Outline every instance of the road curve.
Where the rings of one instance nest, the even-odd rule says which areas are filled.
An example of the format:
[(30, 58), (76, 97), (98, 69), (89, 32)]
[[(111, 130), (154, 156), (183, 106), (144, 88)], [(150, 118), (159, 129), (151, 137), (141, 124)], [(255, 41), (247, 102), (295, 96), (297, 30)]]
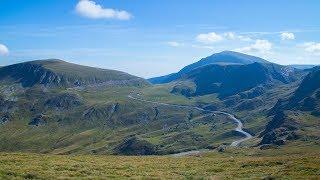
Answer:
[[(227, 116), (231, 119), (236, 123), (237, 123), (237, 127), (235, 128), (235, 132), (236, 131), (243, 134), (245, 137), (246, 138), (242, 138), (231, 143), (230, 146), (235, 147), (239, 146), (242, 142), (246, 141), (252, 138), (252, 135), (247, 132), (243, 130), (243, 123), (233, 115), (229, 113), (220, 111), (214, 111), (206, 110), (202, 108), (193, 106), (183, 105), (172, 104), (159, 102), (146, 100), (144, 99), (135, 97), (131, 95), (128, 95), (128, 98), (139, 101), (144, 102), (160, 105), (175, 107), (182, 108), (186, 108), (195, 109), (204, 112), (212, 113), (217, 114), (222, 114)], [(198, 151), (189, 151), (191, 152), (198, 153), (200, 152)], [(186, 151), (185, 153), (187, 153)]]

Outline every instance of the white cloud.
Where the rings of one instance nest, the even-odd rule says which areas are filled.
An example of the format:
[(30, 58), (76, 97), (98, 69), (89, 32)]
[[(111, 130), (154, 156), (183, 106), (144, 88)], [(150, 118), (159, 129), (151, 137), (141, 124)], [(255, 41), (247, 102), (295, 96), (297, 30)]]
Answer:
[(100, 5), (95, 3), (94, 1), (88, 0), (80, 0), (76, 6), (76, 12), (80, 15), (88, 18), (97, 19), (111, 19), (128, 20), (133, 17), (132, 16), (132, 15), (126, 11), (122, 10), (118, 10), (109, 8), (104, 8)]
[(255, 43), (249, 46), (237, 49), (236, 49), (237, 51), (246, 52), (256, 52), (265, 53), (271, 50), (272, 46), (272, 42), (271, 44), (268, 40), (259, 40), (259, 39), (255, 41)]
[(203, 43), (208, 44), (218, 42), (223, 40), (223, 36), (220, 35), (214, 32), (209, 32), (211, 33), (203, 34), (199, 34), (196, 38), (197, 41)]
[(223, 32), (223, 35), (226, 39), (233, 40), (249, 41), (253, 40), (249, 37), (240, 35), (239, 35), (233, 32), (225, 32), (224, 34)]
[(173, 47), (177, 47), (184, 46), (184, 45), (185, 44), (181, 43), (175, 41), (174, 41), (167, 42), (168, 45)]
[(309, 42), (305, 43), (301, 46), (304, 47), (305, 51), (316, 54), (316, 55), (320, 55), (320, 43), (312, 42)]
[(220, 34), (213, 32), (209, 32), (211, 33), (203, 34), (199, 34), (196, 38), (197, 41), (202, 43), (209, 44), (217, 42), (224, 40), (234, 40), (247, 41), (251, 41), (253, 40), (249, 37), (241, 35), (239, 35), (233, 32), (229, 32), (221, 33)]
[(8, 49), (5, 45), (1, 44), (0, 45), (0, 55), (3, 56), (8, 55), (9, 54), (9, 50)]
[(295, 39), (295, 35), (292, 33), (288, 32), (284, 32), (280, 34), (281, 39), (284, 40), (294, 40)]

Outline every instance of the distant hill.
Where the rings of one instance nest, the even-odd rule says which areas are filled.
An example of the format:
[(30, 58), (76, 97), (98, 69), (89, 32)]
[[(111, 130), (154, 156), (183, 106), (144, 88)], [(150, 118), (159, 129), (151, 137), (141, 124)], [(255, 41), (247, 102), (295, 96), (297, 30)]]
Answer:
[(109, 82), (137, 85), (143, 85), (148, 84), (144, 79), (133, 76), (123, 72), (113, 70), (109, 70), (85, 66), (69, 63), (61, 60), (53, 59), (46, 60), (39, 60), (27, 62), (6, 66), (0, 68), (0, 81), (3, 81), (21, 83), (23, 87), (31, 87), (35, 85), (40, 84), (47, 86), (54, 87), (52, 86), (71, 87), (96, 84)]
[(167, 83), (176, 80), (180, 78), (185, 74), (186, 74), (191, 71), (200, 67), (212, 64), (228, 65), (235, 64), (241, 64), (239, 65), (250, 64), (255, 62), (262, 63), (271, 63), (261, 58), (236, 52), (230, 51), (222, 51), (224, 52), (217, 53), (210, 56), (202, 59), (199, 61), (194, 63), (187, 66), (182, 69), (177, 73), (170, 74), (165, 76), (157, 77), (149, 79), (150, 82), (154, 84), (158, 84)]
[(217, 93), (221, 96), (227, 96), (236, 94), (245, 91), (249, 90), (260, 85), (264, 85), (271, 84), (275, 85), (280, 83), (285, 84), (292, 82), (296, 80), (295, 74), (297, 73), (295, 69), (275, 64), (267, 63), (269, 64), (255, 63), (250, 64), (240, 65), (222, 65), (214, 64), (201, 67), (191, 71), (178, 80), (181, 81), (193, 82), (195, 85), (194, 95), (204, 95), (208, 94)]

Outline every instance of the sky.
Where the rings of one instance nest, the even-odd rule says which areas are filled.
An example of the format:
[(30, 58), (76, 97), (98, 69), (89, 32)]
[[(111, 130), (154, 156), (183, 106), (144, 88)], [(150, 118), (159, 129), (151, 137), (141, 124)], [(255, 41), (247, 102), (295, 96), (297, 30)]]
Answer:
[(320, 0), (270, 0), (266, 1), (244, 0), (240, 1), (228, 0), (100, 0), (0, 0), (0, 66), (31, 60), (56, 58), (79, 64), (109, 69), (121, 70), (137, 76), (148, 78), (175, 72), (187, 65), (215, 53), (226, 50), (236, 51), (261, 57), (273, 62), (285, 65), (290, 64), (320, 64)]

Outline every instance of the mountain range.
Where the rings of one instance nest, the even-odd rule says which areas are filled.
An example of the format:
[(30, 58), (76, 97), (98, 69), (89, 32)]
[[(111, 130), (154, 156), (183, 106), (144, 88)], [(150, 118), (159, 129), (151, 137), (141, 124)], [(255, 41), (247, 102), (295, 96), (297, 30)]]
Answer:
[(0, 151), (37, 152), (59, 154), (114, 154), (137, 155), (167, 154), (199, 149), (213, 149), (230, 144), (236, 140), (244, 137), (237, 131), (232, 117), (222, 113), (211, 113), (217, 111), (230, 113), (243, 123), (245, 131), (254, 137), (239, 145), (253, 147), (264, 147), (285, 146), (291, 143), (315, 143), (319, 140), (320, 114), (320, 69), (316, 67), (304, 69), (281, 65), (269, 62), (261, 58), (230, 51), (224, 51), (205, 58), (186, 67), (175, 73), (147, 80), (122, 72), (78, 65), (55, 59), (39, 60), (5, 66), (0, 68)]

